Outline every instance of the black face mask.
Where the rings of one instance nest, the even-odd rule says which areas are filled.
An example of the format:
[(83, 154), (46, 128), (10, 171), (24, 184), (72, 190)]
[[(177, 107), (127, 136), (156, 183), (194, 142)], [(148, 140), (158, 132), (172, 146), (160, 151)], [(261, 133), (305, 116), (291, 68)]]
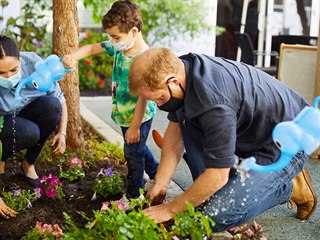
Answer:
[[(173, 96), (171, 90), (168, 84), (168, 88), (170, 93), (170, 98), (167, 102), (160, 106), (158, 106), (159, 109), (163, 111), (170, 112), (174, 112), (181, 108), (184, 104), (184, 99), (180, 99)], [(185, 91), (182, 86), (180, 82), (179, 85), (179, 86), (185, 95)]]

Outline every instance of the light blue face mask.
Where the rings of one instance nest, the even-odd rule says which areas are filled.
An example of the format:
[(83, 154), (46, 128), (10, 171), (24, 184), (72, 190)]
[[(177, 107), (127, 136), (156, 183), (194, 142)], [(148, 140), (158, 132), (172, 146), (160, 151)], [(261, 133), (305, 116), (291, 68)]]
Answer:
[(125, 39), (126, 40), (116, 43), (112, 44), (111, 39), (110, 42), (114, 47), (117, 51), (122, 51), (124, 52), (130, 49), (134, 46), (135, 39), (133, 38), (132, 42), (128, 45), (130, 46), (125, 45), (127, 44), (125, 43), (129, 35), (130, 34), (128, 34)]
[(7, 88), (7, 89), (11, 89), (15, 87), (19, 82), (21, 77), (21, 70), (19, 70), (19, 72), (14, 75), (13, 75), (10, 77), (9, 78), (5, 78), (0, 76), (0, 87)]

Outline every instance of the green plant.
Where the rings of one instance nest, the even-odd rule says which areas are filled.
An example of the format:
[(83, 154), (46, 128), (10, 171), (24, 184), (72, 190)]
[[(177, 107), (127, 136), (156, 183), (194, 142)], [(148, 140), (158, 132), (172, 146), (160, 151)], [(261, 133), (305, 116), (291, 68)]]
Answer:
[[(111, 84), (110, 77), (111, 79), (113, 57), (106, 54), (101, 54), (94, 56), (90, 57), (80, 60), (78, 65), (79, 71), (79, 84), (80, 90), (87, 89), (96, 89), (103, 88), (106, 84), (110, 84), (109, 88), (111, 89)], [(106, 33), (95, 32), (91, 31), (81, 33), (80, 41), (80, 47), (85, 45), (102, 42), (108, 39)]]
[[(34, 0), (32, 1), (25, 1), (25, 3), (21, 9), (21, 15), (15, 18), (9, 18), (4, 29), (2, 33), (3, 33), (16, 39), (20, 50), (27, 51), (34, 51), (40, 55), (43, 56), (49, 55), (51, 52), (51, 41), (47, 34), (47, 26), (49, 23), (50, 18), (43, 13), (52, 9), (52, 4), (50, 0)], [(1, 6), (4, 8), (8, 6), (7, 0), (1, 0)]]
[(106, 168), (101, 168), (100, 172), (98, 173), (96, 178), (94, 182), (94, 190), (95, 192), (92, 200), (95, 200), (97, 194), (103, 198), (115, 196), (123, 191), (124, 183), (124, 182), (120, 174), (116, 172), (112, 171), (112, 169), (111, 168), (105, 169)]
[(74, 239), (102, 239), (111, 240), (115, 239), (124, 240), (135, 239), (133, 240), (145, 239), (146, 235), (151, 240), (156, 240), (171, 239), (168, 232), (161, 228), (150, 219), (144, 215), (141, 210), (128, 213), (120, 209), (116, 203), (112, 201), (110, 207), (106, 207), (103, 211), (94, 211), (94, 219), (89, 219), (84, 229), (80, 228), (75, 225), (67, 214), (64, 214), (67, 224), (64, 232), (65, 236), (64, 238), (69, 240)]
[(129, 212), (123, 211), (117, 202), (118, 201), (104, 202), (100, 211), (93, 211), (94, 215), (94, 218), (89, 218), (82, 214), (82, 216), (88, 221), (84, 228), (80, 228), (74, 224), (71, 218), (65, 212), (64, 215), (67, 224), (64, 229), (64, 239), (72, 240), (75, 239), (104, 239), (108, 240), (115, 239), (135, 239), (149, 239), (153, 240), (180, 239), (208, 239), (212, 233), (211, 229), (214, 225), (214, 223), (211, 219), (206, 217), (200, 212), (195, 211), (191, 204), (188, 204), (188, 210), (175, 216), (170, 232), (162, 225), (157, 225), (143, 213), (142, 209), (134, 209)]
[(24, 190), (18, 189), (16, 190), (15, 190), (8, 192), (3, 191), (2, 194), (4, 202), (11, 208), (16, 211), (19, 212), (20, 212), (32, 207), (32, 201), (33, 203), (36, 199), (36, 195), (34, 192), (30, 192), (30, 190)]
[(139, 190), (140, 193), (140, 197), (132, 199), (130, 199), (130, 209), (141, 210), (142, 210), (147, 207), (150, 207), (151, 205), (150, 201), (146, 200), (148, 199), (144, 197), (144, 190), (142, 189)]
[(71, 159), (69, 163), (69, 167), (67, 170), (63, 170), (63, 164), (59, 164), (59, 177), (62, 178), (68, 179), (69, 181), (73, 181), (84, 177), (85, 175), (84, 169), (83, 168), (83, 164), (81, 160), (79, 158), (75, 157)]
[(105, 158), (111, 158), (115, 160), (120, 164), (125, 164), (125, 160), (124, 156), (123, 149), (119, 144), (113, 144), (107, 141), (104, 141), (100, 142), (92, 140), (88, 140), (87, 142), (89, 146), (93, 151), (94, 152), (94, 156), (92, 156), (92, 161), (99, 160)]
[(37, 220), (35, 227), (30, 230), (26, 235), (21, 238), (21, 240), (41, 240), (43, 239), (47, 240), (51, 240), (62, 239), (63, 235), (63, 231), (61, 229), (58, 224), (53, 224), (55, 225), (49, 224), (43, 224), (42, 222), (38, 222)]
[[(156, 1), (136, 0), (134, 1), (140, 8), (144, 25), (142, 31), (148, 42), (151, 45), (162, 40), (166, 37), (170, 36), (173, 40), (178, 36), (183, 36), (188, 35), (193, 38), (198, 32), (205, 30), (210, 30), (212, 27), (207, 22), (205, 16), (209, 13), (205, 6), (204, 1), (192, 0), (184, 1), (186, 0), (158, 0)], [(92, 7), (93, 11), (93, 19), (97, 22), (101, 22), (103, 14), (106, 14), (106, 9), (110, 9), (111, 6), (114, 0), (84, 0), (83, 2), (85, 7)]]
[(192, 203), (188, 203), (187, 205), (188, 211), (185, 211), (180, 213), (173, 218), (174, 222), (174, 224), (171, 229), (173, 233), (179, 237), (194, 239), (204, 239), (205, 236), (208, 237), (210, 236), (212, 232), (212, 228), (215, 224), (213, 220), (210, 218), (205, 216), (200, 212), (195, 210), (191, 204)]

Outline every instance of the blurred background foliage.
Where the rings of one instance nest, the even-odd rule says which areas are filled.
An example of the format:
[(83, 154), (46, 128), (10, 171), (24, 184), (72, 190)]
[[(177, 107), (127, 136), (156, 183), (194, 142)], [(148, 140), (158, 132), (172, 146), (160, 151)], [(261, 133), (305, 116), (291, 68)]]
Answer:
[[(93, 89), (106, 88), (111, 90), (111, 75), (112, 71), (113, 57), (106, 54), (101, 54), (94, 56), (90, 57), (80, 60), (78, 65), (79, 71), (80, 86), (80, 90), (89, 89)], [(80, 34), (79, 43), (79, 47), (90, 44), (95, 43), (101, 42), (107, 40), (108, 40), (107, 34), (102, 32), (86, 31), (81, 33)]]
[[(21, 14), (17, 17), (10, 17), (7, 21), (6, 25), (2, 31), (2, 33), (15, 39), (21, 51), (33, 51), (43, 57), (47, 56), (51, 53), (52, 43), (51, 35), (47, 31), (47, 25), (49, 21), (47, 17), (44, 12), (52, 10), (52, 5), (51, 0), (33, 0), (31, 1), (25, 1), (23, 7), (22, 5)], [(5, 7), (7, 7), (9, 3), (7, 0), (1, 0), (0, 3), (2, 7), (3, 11), (5, 11)], [(3, 19), (3, 16), (0, 17)]]
[[(202, 1), (196, 0), (173, 0), (135, 0), (134, 2), (138, 4), (141, 10), (144, 23), (142, 32), (148, 44), (151, 46), (155, 44), (170, 44), (170, 41), (182, 36), (196, 37), (196, 34), (202, 31), (209, 31), (213, 28), (207, 24), (205, 18), (207, 11)], [(34, 51), (42, 57), (46, 57), (52, 53), (52, 33), (47, 31), (47, 26), (50, 22), (51, 18), (43, 13), (52, 11), (52, 4), (51, 0), (32, 0), (23, 2), (20, 16), (9, 18), (1, 33), (9, 36), (15, 39), (21, 51)], [(99, 89), (111, 84), (112, 58), (106, 54), (102, 54), (79, 61), (79, 72), (80, 90), (87, 89)], [(102, 17), (115, 1), (113, 0), (83, 0), (84, 7), (92, 9), (93, 18), (96, 23), (101, 22)], [(79, 44), (80, 46), (107, 40), (107, 36), (102, 29), (88, 29), (80, 31), (79, 38)], [(0, 0), (3, 11), (9, 4), (9, 0)], [(3, 20), (3, 12), (0, 15), (0, 21)], [(216, 30), (218, 34), (222, 30), (218, 28)]]
[[(163, 39), (169, 37), (173, 40), (185, 35), (191, 36), (192, 39), (195, 35), (201, 31), (213, 29), (207, 22), (205, 17), (208, 13), (203, 1), (195, 0), (152, 0), (135, 0), (134, 2), (139, 6), (142, 14), (143, 24), (142, 33), (150, 47), (156, 43), (161, 43)], [(83, 0), (84, 6), (93, 8), (93, 20), (98, 23), (106, 13), (106, 9), (110, 9), (112, 4), (116, 1), (112, 0)]]

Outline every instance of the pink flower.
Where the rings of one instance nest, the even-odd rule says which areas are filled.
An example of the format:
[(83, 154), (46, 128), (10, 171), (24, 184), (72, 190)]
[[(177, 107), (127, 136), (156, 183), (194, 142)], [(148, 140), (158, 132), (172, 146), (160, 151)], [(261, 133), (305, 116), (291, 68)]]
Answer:
[(126, 209), (125, 203), (121, 202), (123, 201), (117, 200), (115, 201), (116, 205), (120, 208), (118, 209), (125, 211)]
[(41, 229), (42, 223), (43, 222), (36, 221), (36, 225), (35, 228), (40, 229)]
[[(40, 182), (41, 184), (45, 182), (46, 182), (48, 177), (46, 176), (42, 176)], [(49, 176), (51, 175), (50, 173)]]
[(83, 165), (82, 161), (78, 158), (76, 157), (75, 157), (70, 160), (69, 169), (71, 169), (75, 167), (77, 164), (81, 169)]
[(46, 196), (52, 198), (56, 197), (57, 195), (57, 190), (51, 187), (48, 187), (46, 190)]
[(83, 39), (88, 39), (89, 37), (89, 36), (88, 32), (83, 32), (82, 37), (83, 35)]
[(52, 232), (52, 228), (50, 224), (43, 224), (43, 225), (39, 230), (40, 233), (44, 235), (45, 235), (45, 232), (50, 232), (48, 233)]
[(101, 213), (102, 211), (108, 209), (108, 207), (110, 204), (107, 200), (106, 202), (102, 202), (102, 206), (100, 210)]
[(52, 233), (55, 237), (62, 236), (63, 236), (63, 232), (61, 228), (60, 228), (58, 224), (54, 224), (54, 229), (56, 230), (52, 231)]
[(58, 224), (53, 225), (53, 228), (51, 224), (43, 224), (42, 222), (38, 222), (37, 220), (35, 228), (38, 230), (39, 234), (40, 234), (45, 237), (48, 237), (48, 233), (51, 234), (56, 237), (61, 236), (63, 236), (63, 233), (61, 229)]
[(61, 185), (61, 184), (58, 177), (56, 175), (52, 176), (53, 175), (49, 174), (46, 180), (46, 183), (52, 186), (57, 186)]

